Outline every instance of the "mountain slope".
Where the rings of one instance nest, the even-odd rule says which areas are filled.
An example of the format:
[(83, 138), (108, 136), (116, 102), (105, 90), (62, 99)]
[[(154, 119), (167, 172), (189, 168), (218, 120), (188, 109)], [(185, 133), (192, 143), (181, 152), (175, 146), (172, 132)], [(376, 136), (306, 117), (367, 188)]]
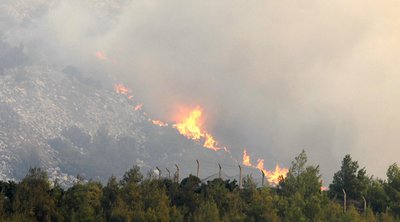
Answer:
[[(224, 152), (215, 152), (202, 148), (201, 144), (187, 139), (182, 136), (173, 128), (154, 125), (149, 121), (142, 111), (133, 111), (137, 102), (115, 92), (111, 86), (87, 77), (76, 68), (71, 66), (59, 70), (49, 66), (23, 66), (18, 68), (6, 69), (0, 77), (0, 180), (21, 179), (29, 166), (39, 166), (44, 168), (49, 172), (51, 179), (56, 179), (69, 184), (78, 173), (85, 177), (104, 181), (112, 174), (119, 176), (135, 163), (147, 169), (156, 167), (170, 167), (172, 172), (175, 164), (182, 164), (182, 166), (192, 166), (196, 158), (218, 161), (233, 162)], [(195, 168), (187, 169), (183, 168), (182, 173), (191, 173)]]

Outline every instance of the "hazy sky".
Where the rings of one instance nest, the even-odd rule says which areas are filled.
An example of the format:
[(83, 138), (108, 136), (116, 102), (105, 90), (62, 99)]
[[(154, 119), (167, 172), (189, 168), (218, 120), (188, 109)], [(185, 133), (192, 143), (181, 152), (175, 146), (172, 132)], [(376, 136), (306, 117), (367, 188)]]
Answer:
[[(396, 0), (381, 1), (365, 0), (331, 0), (265, 1), (221, 0), (217, 1), (147, 0), (117, 1), (124, 4), (107, 11), (93, 0), (62, 0), (52, 3), (49, 10), (29, 24), (10, 29), (15, 42), (22, 41), (27, 44), (27, 48), (48, 55), (58, 63), (67, 65), (71, 64), (87, 69), (102, 69), (132, 88), (136, 96), (142, 100), (148, 113), (163, 120), (170, 120), (179, 105), (193, 107), (202, 106), (207, 116), (206, 126), (222, 144), (227, 145), (239, 157), (245, 146), (253, 159), (264, 158), (266, 166), (271, 167), (277, 163), (289, 166), (290, 162), (302, 149), (306, 150), (312, 163), (319, 163), (325, 178), (331, 178), (345, 154), (351, 154), (369, 173), (383, 178), (388, 166), (400, 158), (400, 27), (400, 2)], [(94, 55), (99, 50), (103, 50), (111, 60), (99, 62)]]

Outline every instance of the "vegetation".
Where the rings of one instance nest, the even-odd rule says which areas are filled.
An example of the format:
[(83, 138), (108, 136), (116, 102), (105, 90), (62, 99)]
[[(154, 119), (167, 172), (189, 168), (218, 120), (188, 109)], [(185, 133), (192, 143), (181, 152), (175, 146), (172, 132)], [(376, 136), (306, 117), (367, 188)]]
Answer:
[[(197, 177), (190, 175), (179, 183), (168, 179), (159, 179), (150, 173), (146, 178), (141, 174), (139, 167), (135, 166), (124, 174), (123, 178), (119, 181), (114, 176), (110, 177), (106, 185), (93, 181), (84, 182), (80, 177), (71, 188), (64, 189), (56, 182), (51, 185), (45, 172), (38, 168), (31, 168), (25, 178), (18, 183), (12, 182), (0, 182), (0, 221), (140, 221), (169, 222), (192, 221), (204, 222), (233, 221), (253, 222), (264, 221), (400, 221), (400, 169), (395, 163), (387, 169), (387, 180), (381, 180), (368, 177), (364, 168), (359, 169), (358, 163), (347, 154), (343, 159), (341, 169), (335, 174), (329, 191), (322, 191), (321, 186), (321, 177), (318, 166), (308, 165), (306, 153), (302, 151), (293, 161), (286, 178), (281, 178), (279, 185), (258, 188), (250, 176), (245, 177), (243, 181), (243, 188), (239, 188), (236, 181), (217, 179), (203, 183)], [(344, 190), (348, 201), (345, 209), (343, 205)], [(367, 202), (364, 209), (364, 198)]]

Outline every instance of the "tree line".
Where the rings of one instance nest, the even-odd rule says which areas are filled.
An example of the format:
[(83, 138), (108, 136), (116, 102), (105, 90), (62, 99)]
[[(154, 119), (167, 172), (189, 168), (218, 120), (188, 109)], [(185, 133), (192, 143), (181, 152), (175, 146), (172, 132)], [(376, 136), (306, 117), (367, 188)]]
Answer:
[(286, 178), (281, 177), (278, 186), (258, 187), (251, 176), (246, 176), (243, 180), (243, 187), (239, 188), (237, 181), (223, 180), (218, 178), (207, 182), (202, 182), (198, 177), (191, 175), (178, 182), (169, 179), (161, 178), (151, 173), (144, 177), (138, 166), (134, 166), (125, 173), (120, 181), (112, 175), (105, 185), (97, 181), (90, 180), (86, 181), (79, 177), (72, 187), (64, 189), (56, 182), (51, 184), (45, 171), (39, 168), (31, 168), (26, 176), (19, 182), (0, 182), (0, 221), (129, 221), (182, 222), (186, 221), (203, 222), (233, 221), (241, 222), (278, 221), (400, 221), (400, 170), (396, 163), (388, 167), (386, 180), (381, 180), (367, 175), (365, 168), (360, 168), (357, 161), (353, 161), (349, 154), (345, 156), (340, 169), (334, 176), (328, 191), (321, 189), (321, 177), (318, 166), (307, 164), (307, 154), (303, 151), (293, 160)]

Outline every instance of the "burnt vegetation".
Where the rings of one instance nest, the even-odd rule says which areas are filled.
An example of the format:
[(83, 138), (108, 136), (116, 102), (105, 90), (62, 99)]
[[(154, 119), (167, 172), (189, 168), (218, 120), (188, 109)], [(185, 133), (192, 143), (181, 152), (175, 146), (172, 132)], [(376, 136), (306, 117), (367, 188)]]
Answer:
[[(232, 181), (219, 179), (203, 182), (197, 177), (191, 175), (178, 182), (174, 179), (160, 178), (151, 171), (144, 177), (139, 167), (135, 166), (129, 169), (119, 181), (115, 176), (111, 176), (106, 184), (93, 180), (86, 181), (79, 175), (73, 186), (66, 188), (61, 187), (57, 181), (50, 183), (46, 172), (38, 168), (31, 168), (26, 176), (18, 183), (12, 181), (0, 182), (0, 221), (166, 221), (310, 221), (398, 221), (400, 217), (400, 169), (395, 163), (387, 169), (387, 180), (381, 180), (368, 176), (364, 168), (359, 169), (358, 163), (348, 155), (343, 158), (341, 169), (335, 174), (328, 191), (322, 191), (321, 186), (321, 177), (318, 166), (308, 165), (306, 154), (303, 150), (293, 161), (288, 174), (286, 178), (282, 178), (277, 186), (258, 187), (250, 175), (245, 177), (241, 189), (236, 180)], [(342, 202), (346, 193), (346, 207)]]

